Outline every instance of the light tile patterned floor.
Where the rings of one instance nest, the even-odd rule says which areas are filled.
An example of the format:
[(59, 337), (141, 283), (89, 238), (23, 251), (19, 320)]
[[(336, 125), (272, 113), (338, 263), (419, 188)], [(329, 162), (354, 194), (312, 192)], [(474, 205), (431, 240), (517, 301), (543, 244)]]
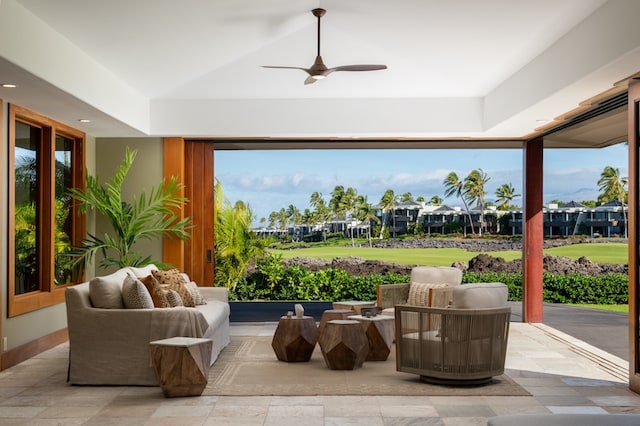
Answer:
[[(625, 377), (626, 362), (543, 325), (512, 323), (507, 361), (507, 373), (533, 396), (440, 397), (350, 396), (272, 397), (200, 397), (165, 399), (158, 387), (71, 387), (65, 383), (68, 346), (64, 344), (0, 373), (0, 425), (266, 425), (291, 426), (308, 425), (485, 425), (489, 417), (508, 414), (531, 413), (640, 413), (640, 396), (628, 391)], [(234, 324), (231, 328), (232, 335), (272, 335), (276, 324)]]

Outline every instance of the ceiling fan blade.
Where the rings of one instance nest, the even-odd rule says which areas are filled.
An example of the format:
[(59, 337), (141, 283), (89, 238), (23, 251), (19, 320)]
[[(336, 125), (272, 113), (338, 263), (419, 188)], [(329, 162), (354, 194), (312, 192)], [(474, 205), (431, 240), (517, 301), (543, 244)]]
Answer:
[(285, 69), (295, 69), (302, 70), (308, 73), (310, 73), (310, 70), (307, 68), (302, 67), (286, 66), (264, 66), (264, 65), (260, 67), (266, 68)]
[(382, 70), (387, 69), (387, 65), (347, 65), (343, 66), (334, 67), (329, 69), (331, 71), (369, 71)]

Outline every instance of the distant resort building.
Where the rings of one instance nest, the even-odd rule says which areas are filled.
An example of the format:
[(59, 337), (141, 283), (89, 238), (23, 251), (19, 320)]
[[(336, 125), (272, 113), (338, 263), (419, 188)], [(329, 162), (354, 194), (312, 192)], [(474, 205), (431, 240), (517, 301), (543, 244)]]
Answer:
[[(459, 234), (468, 235), (473, 233), (480, 234), (482, 213), (479, 206), (472, 207), (469, 212), (459, 206), (451, 207), (447, 205), (435, 206), (427, 205), (423, 202), (397, 202), (393, 210), (385, 212), (378, 206), (377, 214), (380, 224), (385, 223), (391, 237), (417, 233), (429, 235), (434, 234)], [(581, 235), (592, 237), (614, 237), (625, 236), (627, 207), (623, 207), (619, 201), (612, 201), (596, 207), (588, 207), (573, 200), (563, 205), (549, 204), (543, 208), (544, 236), (548, 238)], [(254, 229), (259, 236), (289, 236), (296, 241), (301, 241), (305, 236), (341, 233), (349, 237), (359, 238), (368, 236), (375, 224), (365, 223), (355, 220), (332, 220), (322, 224), (289, 226), (285, 229), (263, 228)], [(522, 210), (500, 211), (494, 206), (487, 206), (484, 210), (484, 222), (481, 233), (509, 235), (522, 235), (523, 214)]]

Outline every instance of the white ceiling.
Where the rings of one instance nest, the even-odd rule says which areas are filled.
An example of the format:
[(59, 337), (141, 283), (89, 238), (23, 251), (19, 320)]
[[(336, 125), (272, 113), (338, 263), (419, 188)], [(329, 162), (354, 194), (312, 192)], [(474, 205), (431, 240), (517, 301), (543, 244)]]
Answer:
[[(79, 128), (94, 136), (174, 135), (212, 137), (300, 137), (519, 138), (531, 133), (544, 120), (549, 120), (577, 107), (582, 101), (611, 88), (614, 83), (640, 71), (640, 3), (636, 0), (395, 0), (173, 0), (0, 0), (0, 83), (16, 82), (17, 89), (0, 89), (0, 97)], [(315, 58), (317, 20), (309, 11), (317, 6), (328, 10), (322, 21), (322, 56), (328, 66), (359, 64), (387, 64), (388, 70), (368, 72), (337, 72), (311, 86), (302, 84), (307, 75), (301, 70), (264, 69), (260, 65), (310, 66)], [(93, 119), (89, 124), (77, 123), (80, 118)]]

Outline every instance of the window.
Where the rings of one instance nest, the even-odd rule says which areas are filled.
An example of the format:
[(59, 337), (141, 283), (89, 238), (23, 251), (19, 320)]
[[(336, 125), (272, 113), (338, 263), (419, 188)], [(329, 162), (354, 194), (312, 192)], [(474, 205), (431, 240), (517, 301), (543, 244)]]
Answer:
[(64, 301), (63, 287), (79, 280), (66, 265), (66, 253), (79, 244), (85, 228), (83, 216), (78, 215), (75, 201), (68, 195), (68, 188), (81, 187), (84, 181), (84, 133), (11, 104), (9, 108), (9, 194), (9, 293), (9, 316), (13, 316)]

